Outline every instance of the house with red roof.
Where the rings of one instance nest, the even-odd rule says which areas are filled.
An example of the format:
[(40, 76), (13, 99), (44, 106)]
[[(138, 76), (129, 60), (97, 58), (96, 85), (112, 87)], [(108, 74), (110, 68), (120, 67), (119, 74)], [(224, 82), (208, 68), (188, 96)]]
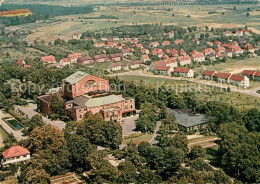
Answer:
[(127, 49), (122, 49), (121, 51), (124, 57), (126, 56), (133, 55), (133, 54), (130, 50), (130, 48), (125, 48)]
[(167, 40), (168, 41), (163, 41), (162, 44), (162, 46), (168, 46), (172, 43), (171, 42)]
[(254, 53), (255, 49), (250, 43), (246, 43), (244, 47), (245, 50), (250, 52), (253, 53)]
[(244, 34), (242, 30), (237, 30), (234, 35), (235, 36), (243, 36)]
[(147, 49), (143, 49), (140, 51), (144, 54), (149, 54), (151, 52)]
[(135, 60), (137, 61), (129, 61), (127, 65), (129, 67), (127, 68), (133, 69), (140, 68), (142, 62), (139, 60)]
[(244, 70), (240, 73), (243, 75), (249, 78), (250, 79), (254, 79), (254, 76), (257, 71), (255, 70)]
[(143, 45), (141, 44), (136, 44), (135, 47), (139, 49), (143, 49)]
[(48, 55), (50, 56), (42, 56), (41, 58), (41, 62), (44, 64), (55, 64), (56, 62), (56, 58), (52, 55)]
[(151, 42), (149, 45), (149, 46), (154, 48), (159, 46), (160, 45), (159, 42), (155, 41), (157, 42)]
[(142, 55), (140, 59), (142, 62), (142, 63), (146, 63), (146, 62), (150, 61), (150, 59), (148, 55)]
[(8, 36), (10, 38), (14, 37), (14, 34), (13, 33), (9, 33)]
[(221, 42), (217, 40), (217, 41), (214, 42), (213, 46), (220, 47), (222, 43)]
[(123, 70), (124, 66), (123, 63), (119, 62), (115, 63), (113, 63), (109, 65), (109, 70), (112, 71), (118, 71)]
[(235, 45), (238, 46), (239, 45), (237, 41), (233, 41), (231, 44), (231, 45)]
[(180, 49), (178, 52), (179, 57), (180, 56), (182, 56), (186, 55), (186, 51), (184, 49)]
[(254, 75), (254, 80), (256, 81), (260, 81), (260, 72), (258, 70)]
[(203, 53), (202, 52), (198, 52), (191, 55), (192, 62), (196, 63), (200, 63), (205, 61), (205, 57)]
[(215, 50), (211, 48), (206, 48), (201, 52), (204, 53), (205, 56), (212, 54), (215, 54)]
[(17, 61), (17, 65), (20, 66), (25, 65), (26, 64), (24, 60), (22, 59), (18, 60)]
[(23, 147), (19, 145), (15, 145), (17, 146), (12, 146), (3, 152), (2, 153), (3, 156), (2, 163), (3, 166), (6, 166), (10, 164), (15, 164), (19, 163), (24, 162), (30, 159), (30, 153), (28, 149)]
[(77, 64), (81, 65), (93, 63), (95, 61), (91, 58), (93, 57), (90, 57), (86, 56), (88, 57), (81, 57), (77, 59)]
[(178, 66), (182, 66), (186, 65), (191, 64), (191, 57), (188, 55), (183, 55), (185, 56), (180, 56), (177, 58), (178, 64)]
[(185, 41), (182, 39), (177, 39), (173, 42), (177, 45), (181, 44)]
[(172, 71), (173, 71), (173, 68), (166, 66), (155, 66), (154, 69), (155, 74), (159, 74), (166, 75), (170, 76)]
[(249, 78), (245, 76), (233, 74), (229, 79), (229, 83), (236, 86), (245, 88), (249, 87), (250, 83), (249, 85)]
[(220, 83), (229, 83), (229, 79), (231, 75), (230, 73), (214, 73), (213, 76), (213, 80)]
[(109, 57), (107, 55), (103, 54), (99, 55), (97, 55), (93, 56), (94, 63), (95, 62), (99, 62), (97, 63), (108, 61), (110, 61)]
[(155, 61), (151, 63), (149, 67), (150, 67), (150, 71), (154, 71), (156, 66), (166, 66), (165, 62), (162, 60), (158, 61)]
[(194, 77), (194, 73), (192, 69), (179, 67), (175, 67), (173, 73), (172, 71), (173, 76), (183, 77), (190, 78)]
[(221, 46), (215, 49), (216, 53), (220, 53), (224, 54), (226, 50), (225, 47)]
[(153, 55), (155, 55), (159, 57), (160, 59), (164, 54), (164, 53), (162, 49), (154, 48), (151, 52), (150, 54)]
[(213, 76), (216, 72), (217, 71), (209, 70), (204, 70), (202, 74), (203, 79), (208, 80), (213, 80)]
[(200, 43), (199, 39), (192, 39), (192, 42), (194, 42), (199, 45)]
[(110, 54), (109, 57), (111, 61), (121, 61), (123, 57), (123, 54), (121, 53), (117, 53), (113, 54)]
[(74, 54), (69, 54), (68, 57), (70, 59), (71, 63), (77, 63), (77, 59), (83, 56), (82, 55), (81, 53), (72, 53)]
[(238, 46), (236, 48), (232, 49), (232, 54), (236, 56), (240, 56), (239, 55), (244, 53), (244, 50), (242, 49)]
[(68, 58), (62, 58), (59, 63), (62, 67), (66, 66), (71, 64), (71, 60)]
[(32, 66), (28, 64), (27, 64), (23, 65), (24, 70), (25, 69), (33, 67)]
[(72, 35), (72, 39), (77, 39), (78, 41), (81, 37), (81, 34), (79, 33), (75, 33)]
[(208, 44), (206, 45), (213, 46), (214, 43), (209, 41), (210, 42), (205, 43)]
[(223, 34), (223, 36), (227, 36), (225, 37), (229, 36), (232, 36), (234, 34), (232, 32), (227, 30), (227, 32), (226, 30)]
[(162, 61), (166, 64), (165, 65), (173, 68), (178, 66), (178, 63), (176, 58), (167, 58), (169, 59), (165, 59)]

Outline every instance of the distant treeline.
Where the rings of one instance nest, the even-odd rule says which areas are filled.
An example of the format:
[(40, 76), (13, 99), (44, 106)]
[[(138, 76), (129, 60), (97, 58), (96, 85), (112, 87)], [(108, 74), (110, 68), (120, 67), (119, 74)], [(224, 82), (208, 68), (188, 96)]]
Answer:
[(110, 15), (100, 15), (102, 16), (94, 17), (81, 17), (81, 19), (120, 19), (118, 17)]
[(12, 26), (27, 23), (31, 23), (36, 21), (37, 20), (41, 20), (48, 19), (51, 17), (59, 16), (63, 15), (84, 14), (93, 12), (93, 7), (91, 6), (71, 7), (66, 7), (55, 5), (39, 5), (35, 4), (23, 5), (9, 4), (5, 4), (0, 7), (0, 11), (14, 10), (17, 9), (28, 9), (32, 11), (33, 15), (31, 16), (23, 17), (25, 16), (15, 17), (0, 17), (0, 21), (6, 26)]

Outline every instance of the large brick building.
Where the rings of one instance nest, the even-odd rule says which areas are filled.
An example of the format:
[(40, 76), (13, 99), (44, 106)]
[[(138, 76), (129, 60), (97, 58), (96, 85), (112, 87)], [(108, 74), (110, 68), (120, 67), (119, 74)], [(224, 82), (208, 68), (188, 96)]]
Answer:
[(54, 93), (44, 95), (37, 98), (37, 105), (38, 111), (46, 115), (50, 114), (50, 101), (54, 95), (60, 95), (64, 99), (64, 103), (65, 115), (70, 118), (74, 120), (82, 120), (87, 112), (91, 112), (92, 114), (101, 113), (104, 119), (108, 121), (111, 120), (116, 121), (120, 121), (124, 115), (128, 115), (133, 113), (136, 111), (135, 106), (135, 102), (134, 98), (129, 97), (125, 98), (122, 95), (110, 92), (109, 89), (109, 81), (83, 72), (78, 71), (70, 76), (63, 80), (61, 90), (59, 93)]

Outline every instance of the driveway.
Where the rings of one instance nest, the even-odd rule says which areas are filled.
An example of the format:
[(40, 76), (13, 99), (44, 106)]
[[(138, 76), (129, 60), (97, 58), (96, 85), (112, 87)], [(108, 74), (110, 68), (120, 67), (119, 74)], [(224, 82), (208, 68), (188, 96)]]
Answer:
[(161, 134), (158, 134), (159, 128), (160, 130), (161, 123), (159, 120), (156, 125), (156, 127), (153, 137), (149, 143), (152, 145), (154, 145), (158, 143), (158, 141), (156, 139), (157, 136)]
[[(168, 79), (178, 81), (187, 81), (195, 83), (204, 85), (213, 86), (224, 88), (226, 88), (225, 85), (218, 83), (210, 81), (202, 80), (191, 78), (192, 79), (180, 77), (173, 77), (161, 75), (157, 75), (146, 73), (144, 73), (140, 70), (134, 70), (136, 71), (131, 71), (122, 73), (118, 73), (109, 75), (107, 75), (111, 77), (120, 76), (136, 76), (151, 77), (155, 78)], [(242, 93), (245, 94), (256, 97), (260, 97), (260, 93), (259, 95), (256, 91), (260, 90), (260, 87), (252, 89), (239, 89), (234, 86), (230, 86), (229, 84), (229, 88), (230, 87), (232, 92)]]
[(13, 117), (8, 114), (3, 113), (2, 109), (1, 111), (0, 109), (0, 124), (5, 131), (10, 134), (13, 134), (16, 140), (19, 141), (27, 138), (27, 137), (22, 135), (24, 134), (20, 131), (22, 130), (16, 130), (12, 129), (9, 125), (2, 120), (2, 118), (7, 117)]
[(122, 119), (125, 121), (122, 123), (121, 122), (122, 130), (123, 135), (127, 135), (135, 133), (134, 128), (135, 130), (136, 126), (135, 121), (139, 118), (139, 114), (136, 114), (136, 116), (126, 118)]
[[(40, 113), (36, 112), (37, 107), (36, 104), (31, 104), (31, 103), (26, 106), (15, 106), (15, 110), (17, 111), (18, 109), (24, 113), (24, 115), (25, 113), (30, 120), (34, 115), (41, 115)], [(53, 121), (43, 116), (42, 115), (43, 121), (44, 123), (49, 124), (59, 129), (59, 130), (63, 130), (65, 128), (66, 124), (65, 122), (61, 121)]]

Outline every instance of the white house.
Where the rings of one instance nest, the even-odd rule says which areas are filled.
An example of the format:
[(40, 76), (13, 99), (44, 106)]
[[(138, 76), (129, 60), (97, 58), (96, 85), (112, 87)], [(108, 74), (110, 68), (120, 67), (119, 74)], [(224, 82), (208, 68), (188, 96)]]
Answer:
[(68, 57), (70, 59), (71, 63), (77, 63), (78, 58), (82, 57), (82, 54), (80, 53), (72, 53), (74, 54), (69, 54)]
[(249, 78), (248, 77), (234, 74), (229, 78), (229, 83), (233, 85), (246, 88), (250, 86), (249, 82)]
[(3, 157), (2, 164), (4, 166), (11, 164), (14, 164), (26, 161), (30, 159), (30, 154), (29, 150), (21, 146), (17, 145), (15, 146), (13, 146), (7, 149), (6, 151), (2, 152)]
[(109, 69), (111, 71), (118, 71), (123, 70), (124, 66), (123, 63), (119, 62), (115, 63), (110, 64)]
[(165, 66), (155, 66), (154, 68), (154, 72), (157, 74), (167, 75), (170, 76), (172, 71), (173, 71), (173, 68)]
[(137, 61), (129, 61), (128, 65), (127, 63), (128, 68), (133, 69), (139, 68), (141, 64), (141, 61), (139, 60), (135, 60)]
[(205, 57), (203, 53), (202, 52), (200, 53), (196, 53), (191, 55), (192, 61), (196, 63), (204, 62), (205, 61)]
[(183, 55), (185, 56), (180, 56), (177, 58), (178, 64), (179, 66), (183, 66), (186, 65), (191, 64), (191, 57), (188, 55)]
[(173, 75), (176, 76), (191, 78), (194, 77), (194, 71), (192, 69), (186, 68), (176, 67), (175, 69), (174, 67)]

